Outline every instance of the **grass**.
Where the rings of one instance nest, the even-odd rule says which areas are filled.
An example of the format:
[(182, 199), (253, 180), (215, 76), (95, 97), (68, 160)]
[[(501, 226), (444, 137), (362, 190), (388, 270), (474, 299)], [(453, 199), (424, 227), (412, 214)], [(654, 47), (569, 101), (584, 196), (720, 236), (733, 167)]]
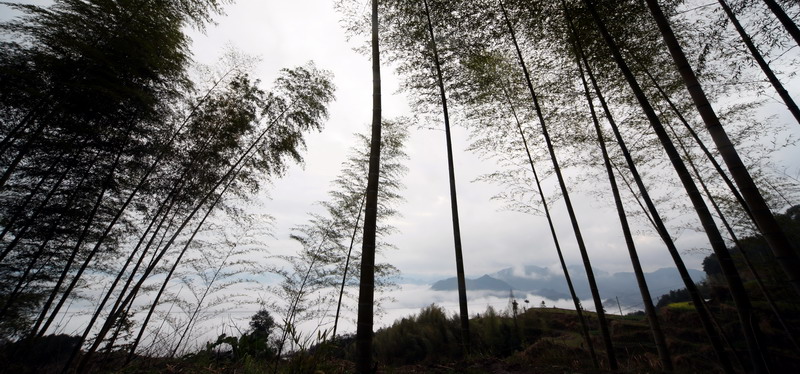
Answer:
[(684, 302), (680, 302), (672, 303), (666, 306), (667, 308), (675, 310), (686, 310), (691, 311), (695, 310), (695, 308), (692, 302), (688, 301)]

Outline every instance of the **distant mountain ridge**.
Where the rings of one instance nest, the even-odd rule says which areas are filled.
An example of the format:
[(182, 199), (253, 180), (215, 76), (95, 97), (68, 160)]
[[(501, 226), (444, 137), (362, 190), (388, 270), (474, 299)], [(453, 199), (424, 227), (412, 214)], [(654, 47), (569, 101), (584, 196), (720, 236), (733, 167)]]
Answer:
[[(466, 279), (466, 286), (468, 290), (504, 291), (507, 292), (515, 287), (502, 280), (497, 279), (488, 275), (485, 275), (476, 279)], [(457, 278), (453, 277), (454, 278), (449, 278), (435, 282), (431, 287), (431, 289), (439, 291), (457, 290)]]
[[(564, 276), (560, 273), (553, 273), (547, 268), (531, 265), (520, 268), (507, 268), (491, 274), (487, 274), (475, 279), (466, 279), (467, 291), (499, 291), (507, 292), (511, 290), (520, 291), (537, 295), (553, 300), (570, 298), (568, 287)], [(641, 305), (641, 295), (633, 272), (620, 272), (611, 274), (607, 272), (595, 270), (595, 274), (601, 298), (605, 300), (619, 298), (621, 304), (627, 306)], [(645, 273), (645, 278), (655, 303), (657, 297), (676, 289), (685, 288), (676, 268), (661, 268), (653, 272)], [(591, 298), (587, 276), (582, 266), (570, 266), (568, 268), (577, 296), (581, 299)], [(457, 290), (457, 282), (455, 277), (437, 281), (431, 286), (431, 290), (444, 291), (450, 291)], [(705, 278), (705, 274), (700, 270), (688, 269), (693, 281), (698, 282)]]

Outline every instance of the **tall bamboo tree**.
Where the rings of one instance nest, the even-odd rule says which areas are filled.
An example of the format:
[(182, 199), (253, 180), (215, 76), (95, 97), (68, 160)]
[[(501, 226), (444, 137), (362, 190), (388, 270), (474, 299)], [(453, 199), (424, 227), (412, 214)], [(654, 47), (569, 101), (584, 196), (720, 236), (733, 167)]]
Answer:
[[(800, 347), (791, 330), (787, 325), (783, 316), (770, 293), (767, 289), (762, 279), (750, 258), (743, 248), (733, 228), (724, 214), (715, 197), (711, 192), (707, 184), (704, 180), (697, 165), (693, 159), (691, 154), (681, 138), (673, 128), (669, 126), (671, 132), (676, 140), (693, 172), (696, 179), (706, 195), (706, 199), (710, 202), (716, 213), (726, 230), (734, 246), (741, 254), (745, 264), (753, 277), (759, 289), (781, 325), (795, 348), (800, 349)], [(686, 120), (673, 104), (670, 104), (671, 109), (674, 111), (680, 122), (682, 122), (686, 128), (691, 128)]]
[[(0, 77), (4, 87), (0, 105), (3, 109), (3, 150), (2, 167), (4, 184), (13, 190), (2, 189), (3, 213), (0, 217), (6, 233), (14, 234), (14, 241), (24, 245), (3, 247), (5, 264), (53, 252), (50, 263), (42, 269), (36, 282), (46, 285), (48, 277), (65, 272), (73, 273), (68, 263), (88, 263), (88, 268), (101, 267), (101, 261), (91, 261), (93, 251), (84, 251), (81, 244), (94, 242), (112, 215), (107, 212), (116, 206), (119, 197), (129, 191), (131, 181), (139, 175), (141, 167), (160, 142), (154, 141), (169, 125), (170, 105), (180, 92), (191, 89), (184, 71), (189, 61), (187, 38), (181, 27), (193, 25), (201, 27), (218, 8), (217, 0), (196, 0), (181, 2), (154, 1), (145, 5), (130, 1), (115, 2), (60, 0), (48, 7), (15, 4), (10, 6), (22, 12), (22, 17), (1, 25), (2, 31), (21, 37), (3, 40)], [(82, 174), (71, 171), (62, 184), (57, 174), (49, 176), (36, 171), (41, 166), (69, 154), (79, 156), (74, 165), (83, 165), (96, 155), (104, 155), (97, 163), (102, 166), (88, 175), (90, 183), (74, 183)], [(48, 215), (21, 227), (13, 223), (20, 221), (5, 214), (25, 205), (29, 201), (40, 201)], [(109, 183), (105, 183), (102, 170), (107, 170), (119, 158), (119, 168)], [(105, 246), (105, 262), (121, 254), (115, 244)], [(54, 198), (51, 202), (49, 191), (29, 187), (41, 183), (49, 177)], [(80, 193), (73, 207), (65, 212), (63, 202), (75, 193)], [(130, 144), (124, 147), (114, 141), (127, 132), (132, 133)], [(72, 248), (62, 256), (52, 243), (64, 243)], [(127, 229), (119, 228), (105, 236), (116, 239), (125, 234)], [(60, 238), (54, 238), (45, 229), (52, 224)], [(78, 256), (68, 256), (74, 247), (79, 250)], [(92, 210), (95, 200), (99, 202), (97, 211)], [(18, 273), (28, 276), (31, 272), (22, 270)], [(28, 195), (20, 194), (21, 189), (30, 191)], [(71, 284), (63, 295), (70, 295)]]
[(442, 109), (445, 132), (451, 207), (451, 214), (453, 229), (459, 301), (462, 346), (465, 353), (469, 352), (470, 346), (469, 320), (466, 287), (458, 209), (451, 135), (450, 122), (445, 89), (433, 25), (431, 19), (430, 9), (427, 0), (423, 0), (433, 59), (436, 75), (436, 79), (439, 90)]
[(758, 372), (766, 370), (763, 353), (759, 347), (757, 336), (758, 328), (754, 321), (752, 307), (741, 280), (718, 229), (689, 172), (642, 89), (628, 67), (619, 50), (594, 7), (591, 0), (583, 0), (586, 5), (621, 71), (640, 104), (676, 171), (696, 211), (711, 245), (718, 257), (736, 305), (743, 332), (747, 342), (753, 368)]
[(379, 179), (380, 171), (381, 117), (381, 81), (380, 60), (378, 0), (371, 0), (371, 51), (373, 90), (371, 141), (363, 236), (362, 245), (361, 278), (359, 291), (356, 342), (357, 349), (356, 372), (360, 374), (365, 374), (373, 372), (372, 354), (375, 260)]
[[(358, 284), (357, 271), (350, 270), (351, 263), (359, 264), (361, 256), (360, 251), (353, 251), (354, 247), (359, 244), (363, 214), (369, 157), (370, 138), (362, 134), (356, 134), (356, 144), (351, 149), (351, 156), (343, 163), (341, 173), (334, 181), (335, 190), (329, 192), (330, 200), (322, 203), (331, 219), (336, 221), (335, 227), (342, 239), (337, 243), (338, 251), (335, 257), (335, 272), (341, 273), (341, 282), (335, 286), (338, 290), (336, 312), (331, 338), (336, 338), (346, 287)], [(377, 216), (376, 242), (376, 253), (389, 248), (389, 244), (377, 240), (396, 230), (387, 220), (399, 214), (392, 206), (402, 199), (400, 191), (404, 187), (400, 180), (407, 170), (403, 162), (407, 156), (403, 149), (408, 136), (407, 123), (403, 120), (384, 120), (382, 125), (381, 150), (382, 155), (381, 160), (379, 182), (379, 203)], [(375, 286), (377, 291), (391, 287), (390, 277), (397, 273), (397, 269), (389, 263), (376, 263), (376, 271)]]
[[(245, 137), (238, 142), (226, 143), (233, 148), (224, 155), (219, 155), (221, 164), (228, 166), (221, 175), (209, 175), (210, 183), (202, 193), (201, 197), (187, 214), (179, 218), (180, 223), (170, 236), (165, 245), (155, 255), (150, 264), (127, 295), (121, 295), (111, 314), (101, 328), (94, 343), (83, 359), (80, 367), (84, 368), (91, 354), (98, 346), (121, 313), (128, 306), (157, 265), (164, 257), (181, 232), (197, 213), (224, 183), (228, 185), (234, 182), (240, 168), (245, 168), (252, 175), (254, 167), (262, 172), (264, 176), (281, 175), (285, 169), (288, 157), (300, 161), (301, 159), (298, 149), (303, 146), (303, 132), (321, 128), (323, 119), (327, 116), (326, 104), (332, 99), (333, 87), (326, 72), (318, 70), (312, 64), (295, 69), (284, 69), (277, 80), (274, 92), (266, 93), (257, 88), (254, 95), (248, 96), (249, 103), (244, 106), (246, 115), (239, 119), (244, 121)], [(244, 141), (249, 142), (249, 146), (244, 146)], [(224, 159), (232, 156), (230, 161)]]
[[(648, 218), (665, 244), (678, 270), (679, 274), (695, 305), (703, 305), (703, 299), (688, 270), (653, 201), (639, 173), (633, 158), (604, 98), (591, 67), (584, 55), (583, 62), (588, 76), (610, 126), (615, 136), (617, 143), (621, 150), (643, 201), (646, 206), (641, 207), (648, 214)], [(734, 370), (723, 346), (723, 341), (715, 327), (715, 324), (707, 309), (699, 307), (696, 309), (703, 327), (724, 371), (732, 374)], [(625, 174), (619, 173), (623, 178)]]
[(652, 299), (639, 258), (620, 193), (617, 184), (610, 158), (606, 147), (605, 140), (596, 112), (584, 72), (582, 47), (574, 26), (566, 11), (566, 6), (564, 6), (566, 19), (573, 39), (573, 47), (575, 51), (575, 59), (577, 63), (578, 71), (585, 95), (608, 177), (616, 208), (636, 279), (650, 327), (663, 369), (672, 372), (673, 368), (671, 357)]
[(757, 225), (765, 237), (777, 260), (786, 274), (795, 291), (800, 295), (800, 256), (794, 251), (785, 234), (778, 224), (733, 145), (715, 112), (673, 32), (668, 20), (656, 0), (645, 0), (661, 33), (667, 47), (694, 103), (710, 135), (737, 184), (755, 219)]
[(507, 100), (523, 144), (534, 179), (536, 188), (539, 192), (539, 194), (550, 231), (559, 260), (578, 318), (580, 324), (583, 337), (589, 351), (592, 360), (595, 367), (599, 369), (599, 365), (594, 347), (580, 301), (576, 293), (555, 229), (553, 221), (541, 183), (533, 161), (526, 137), (511, 100), (506, 91)]
[(740, 23), (732, 10), (725, 0), (718, 0), (718, 1), (742, 40), (761, 69), (786, 105), (788, 110), (792, 113), (796, 121), (800, 124), (800, 109), (773, 71)]
[(764, 2), (770, 10), (776, 17), (799, 46), (800, 46), (800, 29), (797, 25), (792, 19), (784, 10), (775, 0), (764, 0)]
[(515, 49), (519, 65), (523, 72), (525, 79), (539, 122), (558, 181), (571, 222), (581, 255), (595, 306), (608, 361), (608, 365), (612, 370), (616, 370), (618, 366), (608, 326), (591, 263), (569, 195), (555, 152), (540, 106), (538, 97), (533, 88), (530, 75), (517, 41), (514, 29), (502, 0), (500, 0), (500, 5), (510, 38)]

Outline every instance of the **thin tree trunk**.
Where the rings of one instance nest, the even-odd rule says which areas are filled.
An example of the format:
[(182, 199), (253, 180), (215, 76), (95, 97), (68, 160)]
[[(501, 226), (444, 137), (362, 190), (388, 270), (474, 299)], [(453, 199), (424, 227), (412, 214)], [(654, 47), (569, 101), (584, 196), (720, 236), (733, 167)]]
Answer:
[[(185, 227), (194, 216), (208, 200), (214, 192), (220, 185), (231, 177), (235, 170), (237, 170), (244, 160), (248, 158), (253, 150), (262, 140), (276, 122), (280, 119), (290, 106), (288, 106), (273, 120), (267, 126), (244, 152), (240, 156), (237, 160), (226, 172), (204, 195), (189, 214), (182, 220), (181, 224), (176, 230), (165, 245), (161, 252), (155, 256), (137, 283), (136, 283), (131, 291), (120, 304), (120, 307), (111, 314), (107, 320), (105, 325), (97, 334), (95, 345), (104, 338), (114, 321), (119, 317), (121, 310), (125, 308), (133, 299), (143, 284)], [(85, 370), (86, 365), (91, 355), (87, 352), (79, 364), (78, 371)], [(96, 350), (96, 345), (92, 347)]]
[[(104, 336), (122, 314), (122, 309), (127, 309), (126, 314), (130, 312), (132, 301), (126, 305), (122, 305), (128, 289), (132, 285), (138, 271), (145, 259), (149, 250), (152, 246), (167, 219), (176, 200), (170, 193), (160, 205), (160, 210), (169, 200), (170, 204), (159, 220), (157, 213), (152, 219), (149, 228), (155, 220), (159, 222), (152, 234), (130, 274), (111, 309), (100, 331), (105, 331), (102, 335), (98, 334), (91, 346), (85, 353), (78, 367), (85, 365), (84, 361), (88, 362), (90, 358), (95, 352), (101, 343)], [(119, 327), (110, 339), (108, 344), (109, 350), (113, 345), (119, 333)], [(84, 342), (94, 324), (90, 322), (86, 329), (82, 338)], [(161, 240), (163, 240), (177, 214), (176, 212), (169, 221), (170, 223), (165, 230)], [(140, 238), (139, 242), (133, 252), (136, 252), (143, 241), (148, 236), (147, 231)], [(95, 320), (102, 311), (99, 307), (92, 319)], [(78, 355), (80, 344), (73, 353), (73, 356)], [(160, 242), (156, 247), (160, 247)], [(76, 357), (71, 357), (71, 361)], [(120, 276), (125, 273), (120, 273)]]
[(533, 161), (526, 138), (519, 119), (508, 92), (504, 90), (505, 95), (512, 115), (514, 117), (517, 129), (519, 131), (534, 178), (543, 206), (544, 211), (559, 259), (580, 324), (583, 337), (589, 351), (594, 367), (599, 369), (599, 365), (594, 347), (578, 296), (575, 291), (571, 277), (563, 255), (546, 199), (536, 170)]
[(725, 0), (717, 0), (720, 4), (742, 39), (759, 66), (784, 102), (796, 120), (800, 125), (800, 109), (763, 57), (751, 39), (737, 19)]
[[(741, 192), (767, 242), (796, 292), (800, 296), (800, 258), (793, 248), (764, 200), (726, 133), (707, 98), (672, 30), (668, 22), (656, 0), (645, 0), (659, 28), (667, 46), (693, 100), (710, 134)], [(796, 39), (800, 45), (800, 34)], [(769, 4), (773, 0), (764, 0)]]
[(758, 374), (767, 370), (763, 355), (758, 343), (758, 327), (755, 323), (751, 305), (740, 277), (735, 267), (722, 237), (713, 219), (687, 168), (665, 130), (662, 124), (638, 83), (622, 57), (616, 45), (601, 20), (590, 0), (585, 0), (593, 17), (599, 28), (620, 69), (636, 97), (669, 158), (689, 197), (712, 247), (719, 260), (722, 270), (737, 308), (742, 329), (748, 347), (753, 368)]
[[(703, 299), (689, 273), (668, 231), (639, 174), (633, 159), (603, 96), (590, 66), (584, 55), (583, 61), (588, 75), (621, 150), (634, 180), (639, 190), (641, 197), (650, 213), (649, 217), (666, 246), (675, 264), (681, 278), (695, 306), (703, 306)], [(705, 308), (695, 307), (704, 329), (724, 371), (730, 374), (734, 373), (734, 368), (725, 352), (722, 340), (715, 327), (711, 316)], [(595, 19), (599, 26), (602, 25), (599, 18)], [(597, 14), (592, 12), (593, 17)]]
[[(46, 238), (39, 244), (35, 253), (31, 258), (22, 275), (21, 275), (15, 288), (5, 301), (2, 308), (0, 311), (0, 317), (4, 317), (9, 308), (15, 303), (17, 297), (21, 294), (25, 287), (26, 281), (29, 283), (28, 277), (38, 261), (44, 253), (47, 246), (52, 239), (56, 235), (58, 223), (63, 219), (63, 215), (59, 215), (59, 217), (50, 223), (48, 232)], [(63, 212), (71, 209), (79, 194), (80, 193), (74, 192), (70, 196), (63, 208)], [(62, 179), (66, 173), (66, 172), (62, 175)], [(83, 178), (79, 184), (82, 184)]]
[[(171, 192), (166, 199), (160, 204), (158, 209), (153, 217), (123, 266), (106, 292), (104, 297), (96, 309), (81, 337), (72, 352), (70, 357), (64, 366), (64, 371), (68, 369), (76, 357), (91, 331), (95, 323), (114, 291), (117, 285), (124, 275), (127, 269), (155, 223), (161, 221), (153, 233), (153, 239), (169, 213), (175, 200), (170, 198)], [(124, 295), (147, 252), (152, 242), (152, 238), (140, 256), (139, 260), (133, 269), (129, 278), (123, 289), (120, 293), (120, 297)], [(164, 213), (161, 220), (157, 219), (162, 216), (162, 212), (166, 205), (166, 203), (171, 200), (172, 202)], [(116, 303), (109, 314), (113, 314), (118, 306)], [(86, 354), (93, 354), (90, 348), (91, 352)]]
[(778, 189), (775, 185), (768, 180), (765, 179), (764, 182), (767, 186), (775, 192), (786, 204), (786, 205), (790, 207), (796, 205), (791, 202), (783, 192)]
[(661, 95), (663, 100), (667, 103), (690, 134), (711, 163), (715, 168), (717, 172), (729, 188), (729, 189), (744, 211), (755, 225), (755, 220), (748, 206), (733, 181), (731, 181), (727, 174), (699, 136), (689, 124), (681, 112), (649, 71), (645, 69), (644, 71)]
[[(638, 255), (618, 188), (616, 182), (603, 137), (594, 109), (592, 109), (592, 115), (602, 152), (619, 217), (623, 232), (642, 299), (651, 330), (663, 370), (668, 371), (672, 371), (673, 367), (670, 353), (653, 304), (651, 296)], [(588, 95), (588, 86), (586, 89)]]
[(800, 47), (800, 30), (796, 24), (793, 21), (785, 12), (779, 4), (774, 0), (764, 0), (764, 2), (767, 6), (775, 15), (787, 31), (792, 37)]
[(542, 131), (567, 209), (583, 262), (591, 291), (605, 348), (609, 366), (612, 370), (616, 370), (618, 366), (607, 322), (591, 264), (588, 254), (566, 186), (542, 112), (526, 65), (517, 41), (514, 30), (502, 0), (500, 0), (500, 5), (509, 33), (517, 54), (519, 64), (523, 71), (527, 85)]
[[(28, 211), (28, 206), (42, 188), (57, 166), (60, 166), (67, 152), (62, 152), (57, 159), (53, 162), (51, 164), (36, 184), (30, 191), (20, 205), (16, 209), (8, 221), (4, 222), (4, 226), (2, 232), (0, 232), (0, 241), (2, 241), (13, 226), (17, 225), (17, 220), (26, 212)], [(64, 167), (63, 173), (65, 173), (72, 168), (71, 165), (75, 158), (72, 158)], [(57, 183), (46, 196), (51, 195), (52, 190), (58, 186)], [(3, 260), (0, 257), (0, 262)]]
[[(203, 303), (209, 292), (210, 292), (213, 285), (227, 262), (228, 258), (232, 255), (237, 245), (233, 245), (220, 264), (215, 271), (202, 296), (198, 300), (198, 304), (197, 306), (188, 320), (185, 328), (174, 348), (171, 352), (169, 357), (173, 358), (176, 354), (184, 340), (188, 335), (191, 329), (192, 325), (200, 311)], [(210, 261), (208, 261), (210, 265)]]
[(433, 29), (428, 2), (427, 0), (423, 0), (425, 7), (425, 11), (436, 73), (438, 86), (442, 103), (446, 141), (451, 207), (457, 276), (461, 330), (462, 349), (465, 354), (469, 352), (470, 346), (469, 319), (464, 268), (457, 199), (452, 146), (449, 116), (447, 105), (447, 101), (440, 63), (435, 35)]
[[(97, 211), (102, 203), (106, 193), (111, 186), (114, 175), (117, 171), (125, 147), (123, 146), (118, 150), (113, 164), (102, 186), (102, 190), (98, 199), (94, 206), (84, 229), (73, 248), (73, 253), (77, 253), (80, 249), (87, 236), (96, 216)], [(99, 250), (99, 245), (96, 245), (88, 254), (80, 268), (67, 287), (56, 305), (47, 321), (39, 332), (38, 337), (42, 337), (65, 302), (80, 279), (83, 273)], [(130, 135), (133, 125), (129, 125), (124, 136), (126, 146), (130, 139)], [(70, 266), (66, 266), (64, 276), (69, 267)]]
[[(45, 303), (36, 322), (33, 327), (29, 332), (28, 337), (32, 338), (35, 337), (39, 327), (44, 320), (47, 314), (47, 310), (58, 293), (58, 289), (66, 276), (69, 269), (70, 268), (75, 256), (77, 255), (76, 251), (73, 251), (65, 264), (65, 268), (56, 284), (53, 288), (48, 299)], [(99, 152), (91, 162), (89, 167), (82, 177), (78, 184), (79, 188), (88, 176), (90, 171), (93, 167), (99, 157)], [(77, 196), (77, 191), (72, 194)], [(6, 255), (9, 249), (6, 249)]]
[(356, 347), (357, 351), (356, 362), (356, 372), (360, 374), (366, 374), (374, 372), (372, 356), (374, 285), (376, 234), (380, 160), (381, 132), (381, 87), (378, 10), (378, 0), (371, 0), (371, 29), (373, 96), (373, 103), (372, 128), (365, 213), (362, 247), (361, 274), (359, 293), (357, 318)]
[(231, 175), (229, 180), (216, 198), (209, 206), (205, 214), (197, 225), (180, 252), (166, 276), (155, 298), (152, 303), (145, 320), (142, 322), (139, 333), (134, 341), (131, 345), (129, 353), (126, 360), (126, 364), (131, 361), (145, 331), (148, 323), (158, 305), (159, 301), (181, 260), (187, 251), (193, 240), (202, 227), (204, 223), (221, 199), (224, 194), (233, 183), (241, 170), (240, 166), (239, 170)]
[(273, 373), (277, 373), (281, 355), (287, 338), (289, 334), (289, 329), (294, 330), (295, 326), (293, 325), (299, 303), (303, 295), (305, 287), (306, 286), (318, 257), (314, 252), (319, 252), (327, 239), (327, 232), (324, 232), (318, 247), (315, 251), (308, 253), (312, 256), (312, 260), (301, 282), (300, 288), (290, 304), (287, 317), (284, 320), (284, 325), (281, 339), (280, 339), (277, 353), (275, 359), (275, 364)]
[[(15, 235), (13, 240), (5, 247), (0, 255), (0, 262), (2, 262), (13, 250), (38, 220), (39, 216), (41, 213), (58, 190), (61, 185), (72, 168), (69, 167), (64, 169), (58, 179), (43, 200), (38, 205), (31, 215), (25, 222), (18, 233)], [(78, 186), (82, 185), (83, 182), (96, 161), (98, 156), (95, 156), (95, 158), (87, 169)], [(79, 192), (73, 192), (72, 195), (75, 195)]]
[(0, 191), (4, 188), (6, 183), (10, 177), (27, 154), (31, 151), (33, 142), (38, 139), (41, 134), (46, 126), (43, 122), (26, 141), (22, 145), (19, 151), (15, 157), (0, 177)]
[(339, 292), (337, 306), (331, 338), (335, 340), (337, 332), (338, 324), (341, 308), (343, 295), (347, 277), (352, 251), (358, 231), (359, 223), (361, 215), (362, 214), (366, 198), (366, 193), (361, 201), (354, 225), (349, 247), (343, 272), (342, 281)]
[[(119, 336), (123, 327), (122, 324), (118, 324), (112, 335), (109, 339), (105, 348), (105, 353), (111, 353), (115, 343)], [(124, 315), (129, 316), (132, 308), (132, 303), (125, 309)]]
[[(611, 163), (616, 172), (616, 175), (618, 175), (625, 185), (639, 206), (642, 212), (653, 227), (658, 231), (658, 226), (655, 222), (650, 213), (650, 212), (643, 202), (641, 198), (637, 195), (631, 183), (620, 168), (615, 164), (612, 158)], [(607, 117), (610, 113), (606, 113)]]
[(566, 11), (566, 6), (564, 6), (566, 19), (572, 35), (576, 61), (585, 96), (590, 112), (608, 177), (623, 233), (645, 310), (663, 370), (672, 372), (673, 368), (671, 356), (652, 301), (652, 297), (648, 287), (629, 225), (622, 200), (607, 150), (603, 133), (597, 116), (588, 85), (586, 80), (582, 63), (584, 59), (583, 50), (571, 19)]
[(737, 236), (716, 201), (703, 179), (688, 150), (674, 129), (670, 128), (674, 136), (677, 140), (687, 160), (703, 190), (707, 198), (712, 205), (727, 231), (736, 248), (738, 248), (747, 267), (753, 276), (760, 290), (788, 337), (796, 349), (800, 352), (800, 346), (785, 321), (782, 314), (765, 286), (762, 279), (755, 268), (744, 248), (740, 243)]

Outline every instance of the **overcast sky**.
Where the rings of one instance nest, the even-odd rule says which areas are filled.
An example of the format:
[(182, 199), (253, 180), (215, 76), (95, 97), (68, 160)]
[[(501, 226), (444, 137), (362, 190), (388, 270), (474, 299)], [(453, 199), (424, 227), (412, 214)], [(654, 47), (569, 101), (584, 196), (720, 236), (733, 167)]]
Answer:
[[(265, 203), (266, 211), (277, 218), (276, 235), (278, 241), (269, 245), (275, 252), (296, 249), (296, 244), (288, 240), (289, 228), (304, 222), (315, 201), (324, 200), (353, 139), (352, 133), (366, 131), (371, 118), (371, 71), (368, 57), (353, 51), (355, 41), (348, 43), (331, 1), (298, 0), (287, 2), (241, 0), (226, 8), (226, 16), (217, 18), (218, 25), (209, 27), (204, 35), (193, 35), (196, 61), (211, 63), (216, 59), (227, 44), (245, 52), (263, 57), (256, 74), (268, 83), (280, 68), (296, 66), (313, 59), (319, 67), (333, 71), (337, 99), (330, 109), (331, 116), (323, 133), (309, 135), (305, 167), (295, 167), (270, 190), (271, 200)], [(501, 210), (503, 203), (489, 200), (497, 191), (498, 186), (472, 181), (480, 175), (494, 170), (494, 166), (465, 151), (468, 136), (462, 127), (453, 129), (456, 174), (466, 274), (476, 276), (521, 264), (556, 267), (557, 259), (544, 218)], [(407, 145), (409, 173), (406, 178), (405, 202), (398, 207), (404, 216), (396, 223), (401, 232), (392, 239), (399, 248), (388, 259), (409, 277), (440, 277), (454, 273), (454, 264), (444, 132), (440, 130), (415, 130)], [(630, 263), (615, 213), (606, 205), (576, 191), (575, 204), (593, 263), (599, 268), (610, 272), (630, 271)], [(383, 66), (384, 119), (408, 113), (406, 99), (397, 93), (398, 79), (389, 67)], [(658, 239), (650, 234), (636, 237), (644, 267), (648, 271), (671, 265), (671, 260)], [(551, 204), (569, 263), (576, 264), (580, 262), (563, 202), (559, 200)], [(706, 248), (703, 234), (690, 231), (677, 231), (679, 249)], [(703, 253), (684, 258), (691, 267), (698, 268)], [(788, 159), (799, 154), (796, 147), (781, 153), (779, 157)], [(425, 126), (442, 128), (438, 123)]]
[[(317, 209), (314, 203), (325, 199), (354, 139), (352, 134), (367, 131), (371, 117), (372, 76), (369, 58), (352, 50), (355, 44), (347, 41), (331, 0), (297, 0), (287, 1), (240, 0), (225, 7), (226, 15), (216, 17), (217, 24), (208, 26), (204, 33), (192, 31), (194, 59), (201, 63), (212, 64), (231, 46), (244, 53), (261, 57), (253, 73), (268, 86), (281, 68), (299, 66), (312, 59), (321, 68), (332, 71), (337, 89), (335, 102), (330, 106), (330, 118), (323, 133), (308, 135), (304, 166), (292, 167), (286, 177), (265, 188), (270, 198), (260, 197), (264, 211), (276, 218), (275, 240), (267, 244), (273, 254), (284, 254), (299, 250), (299, 244), (289, 239), (290, 228), (306, 222), (308, 213)], [(495, 165), (465, 151), (468, 144), (465, 129), (457, 126), (452, 130), (465, 266), (467, 276), (475, 277), (513, 266), (536, 265), (560, 271), (546, 220), (540, 217), (501, 210), (504, 203), (489, 199), (499, 191), (497, 186), (471, 180), (496, 169)], [(444, 132), (440, 130), (412, 129), (406, 151), (410, 156), (404, 194), (406, 201), (398, 206), (403, 216), (394, 222), (400, 231), (390, 239), (399, 248), (384, 259), (397, 266), (406, 277), (428, 282), (452, 276), (455, 272)], [(632, 271), (616, 214), (606, 202), (601, 203), (579, 191), (574, 191), (573, 200), (592, 261), (596, 268), (609, 272)], [(391, 316), (410, 313), (434, 300), (441, 304), (456, 306), (456, 293), (441, 293), (434, 297), (425, 286), (407, 286), (396, 295), (398, 302), (388, 305)], [(658, 238), (650, 231), (641, 231), (636, 239), (643, 267), (648, 271), (674, 265)], [(398, 79), (390, 67), (383, 66), (383, 117), (390, 118), (406, 114), (410, 111), (404, 97), (397, 93)], [(563, 202), (559, 200), (551, 204), (568, 264), (581, 264)], [(678, 246), (684, 251), (707, 247), (705, 235), (691, 230), (674, 230)], [(794, 175), (800, 174), (800, 149), (793, 147), (776, 154), (776, 161)], [(689, 267), (698, 269), (707, 251), (696, 251), (683, 256)], [(790, 116), (776, 104), (767, 110), (774, 110), (780, 121), (790, 121)], [(800, 136), (800, 127), (795, 124), (789, 128), (794, 136)], [(790, 92), (796, 96), (800, 93), (796, 79)], [(424, 128), (441, 128), (440, 124), (421, 124)], [(500, 297), (483, 302), (504, 303)], [(480, 311), (486, 306), (478, 305), (473, 311)], [(550, 169), (548, 163), (537, 168)]]

